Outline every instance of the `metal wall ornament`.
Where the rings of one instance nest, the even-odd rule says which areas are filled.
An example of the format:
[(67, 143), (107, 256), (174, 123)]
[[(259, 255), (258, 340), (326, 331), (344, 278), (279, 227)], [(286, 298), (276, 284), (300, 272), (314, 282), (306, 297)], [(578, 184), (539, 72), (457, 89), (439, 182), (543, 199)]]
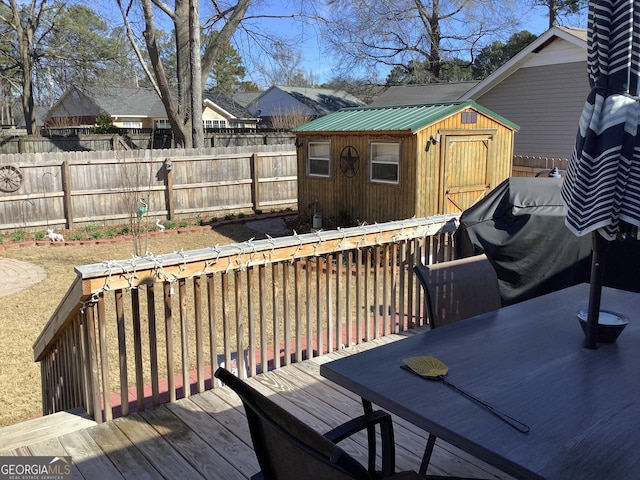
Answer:
[(23, 177), (22, 173), (18, 167), (11, 165), (4, 165), (0, 167), (0, 191), (9, 193), (17, 191), (21, 187), (23, 183)]
[(359, 168), (359, 154), (356, 148), (352, 146), (345, 146), (342, 150), (340, 156), (340, 168), (343, 174), (347, 177), (351, 177), (355, 176), (358, 172)]

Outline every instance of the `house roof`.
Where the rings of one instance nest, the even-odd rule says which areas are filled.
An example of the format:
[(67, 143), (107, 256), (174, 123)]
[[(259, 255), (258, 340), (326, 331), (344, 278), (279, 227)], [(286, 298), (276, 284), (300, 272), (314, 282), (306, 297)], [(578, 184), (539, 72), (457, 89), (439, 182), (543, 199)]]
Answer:
[(243, 107), (247, 107), (248, 105), (262, 94), (262, 92), (243, 92), (241, 93), (237, 93), (233, 95), (232, 99), (237, 103), (243, 106)]
[[(478, 98), (514, 73), (520, 68), (537, 65), (565, 63), (580, 61), (586, 61), (587, 49), (587, 29), (554, 26), (542, 34), (531, 43), (494, 72), (462, 95), (460, 99), (474, 99)], [(545, 55), (543, 51), (550, 51), (552, 46), (558, 48), (554, 53)], [(563, 42), (564, 48), (558, 47), (559, 41)]]
[(249, 111), (249, 110), (236, 101), (225, 95), (220, 93), (204, 93), (203, 98), (210, 101), (218, 107), (222, 109), (233, 117), (240, 119), (256, 118)]
[(412, 85), (392, 86), (387, 89), (369, 105), (373, 106), (388, 105), (417, 104), (427, 102), (433, 103), (434, 102), (451, 101), (456, 100), (471, 88), (477, 85), (478, 81), (467, 81), (463, 82), (441, 83), (433, 83), (418, 85)]
[[(83, 88), (73, 87), (66, 91), (53, 108), (49, 110), (48, 116), (63, 117), (75, 117), (96, 116), (103, 111), (114, 117), (123, 117), (166, 118), (167, 116), (164, 106), (160, 98), (153, 89), (137, 88), (92, 86)], [(248, 119), (255, 117), (245, 108), (222, 94), (204, 93), (202, 101), (210, 101), (211, 107), (225, 113), (229, 118)]]
[[(69, 115), (98, 115), (102, 110), (115, 117), (166, 117), (165, 109), (156, 92), (151, 89), (137, 88), (96, 86), (92, 87), (74, 88), (84, 99), (78, 98), (79, 102), (72, 101), (63, 103), (65, 109), (69, 111)], [(90, 105), (91, 113), (87, 113), (87, 105)]]
[(263, 117), (284, 115), (286, 112), (307, 114), (313, 116), (322, 116), (346, 107), (351, 107), (364, 105), (364, 103), (354, 96), (344, 91), (329, 89), (306, 87), (272, 86), (248, 105), (249, 110)]
[(518, 125), (505, 119), (472, 101), (457, 101), (410, 105), (382, 106), (368, 106), (343, 109), (312, 121), (293, 129), (294, 132), (354, 132), (377, 131), (416, 132), (443, 119), (467, 108), (472, 108), (515, 130), (519, 129)]

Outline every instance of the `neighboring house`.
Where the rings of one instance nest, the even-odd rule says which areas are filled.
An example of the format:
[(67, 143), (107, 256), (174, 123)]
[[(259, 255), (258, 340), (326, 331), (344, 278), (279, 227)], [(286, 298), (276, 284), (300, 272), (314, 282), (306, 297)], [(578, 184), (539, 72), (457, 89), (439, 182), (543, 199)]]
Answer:
[(370, 104), (371, 106), (416, 104), (458, 100), (463, 94), (473, 87), (478, 84), (478, 81), (466, 81), (464, 82), (440, 83), (432, 83), (420, 85), (414, 85), (392, 86), (388, 88)]
[[(47, 107), (41, 106), (34, 107), (35, 118), (35, 122), (36, 128), (40, 128), (44, 126), (44, 119), (48, 111)], [(12, 110), (17, 113), (14, 114), (15, 119), (17, 128), (22, 129), (26, 127), (26, 123), (24, 119), (24, 114), (21, 104)]]
[(203, 120), (205, 129), (212, 128), (255, 129), (259, 120), (250, 113), (248, 109), (224, 94), (214, 93), (203, 93), (204, 101)]
[(512, 174), (513, 138), (518, 126), (472, 101), (457, 101), (411, 105), (346, 108), (314, 120), (293, 130), (297, 138), (298, 156), (298, 217), (306, 220), (319, 213), (329, 228), (364, 222), (372, 223), (464, 211)]
[[(68, 127), (72, 126), (87, 127), (95, 125), (97, 115), (104, 111), (109, 114), (115, 126), (121, 128), (170, 128), (165, 108), (156, 92), (151, 89), (115, 87), (98, 87), (84, 88), (72, 87), (64, 93), (60, 99), (48, 112), (44, 122), (47, 127)], [(203, 124), (205, 128), (255, 128), (258, 120), (251, 115), (248, 110), (221, 94), (205, 94), (203, 100)]]
[(244, 107), (247, 107), (248, 105), (262, 94), (262, 92), (244, 92), (240, 93), (237, 93), (232, 96), (233, 101), (239, 104)]
[(471, 99), (491, 110), (517, 123), (521, 128), (515, 140), (514, 151), (515, 155), (568, 159), (572, 153), (582, 110), (590, 90), (587, 71), (587, 30), (562, 27), (554, 27), (541, 35), (529, 45), (491, 75), (462, 95), (460, 99)]
[(292, 128), (314, 119), (347, 107), (361, 106), (365, 104), (354, 96), (346, 92), (337, 90), (306, 87), (273, 86), (267, 90), (247, 105), (250, 112), (261, 119), (261, 124), (267, 127), (280, 128)]

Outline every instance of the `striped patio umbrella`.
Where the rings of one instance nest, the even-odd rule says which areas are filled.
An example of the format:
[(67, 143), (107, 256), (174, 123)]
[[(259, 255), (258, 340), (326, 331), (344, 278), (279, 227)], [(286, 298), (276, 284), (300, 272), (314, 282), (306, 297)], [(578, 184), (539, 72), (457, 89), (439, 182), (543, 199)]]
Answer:
[(593, 253), (591, 283), (585, 346), (595, 348), (602, 282), (602, 271), (607, 240), (615, 240), (622, 228), (631, 225), (640, 227), (640, 138), (637, 133), (640, 116), (640, 1), (628, 0), (592, 0), (589, 4), (588, 33), (588, 71), (591, 89), (581, 116), (574, 152), (570, 161), (561, 195), (567, 204), (566, 226), (576, 235), (581, 236), (589, 233), (593, 235)]

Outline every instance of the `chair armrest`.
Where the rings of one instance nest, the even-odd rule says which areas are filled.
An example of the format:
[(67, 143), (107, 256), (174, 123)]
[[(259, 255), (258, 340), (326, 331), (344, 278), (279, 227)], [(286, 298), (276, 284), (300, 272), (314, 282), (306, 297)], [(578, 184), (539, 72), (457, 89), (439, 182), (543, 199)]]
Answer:
[[(382, 472), (383, 477), (389, 476), (395, 472), (395, 446), (392, 419), (388, 413), (378, 410), (360, 416), (348, 421), (341, 425), (332, 429), (324, 434), (325, 438), (337, 443), (345, 439), (362, 430), (375, 428), (376, 424), (380, 426), (381, 440)], [(373, 437), (373, 445), (369, 436), (369, 450), (376, 450), (375, 437)]]
[(335, 443), (339, 442), (368, 427), (387, 422), (391, 423), (391, 416), (386, 412), (378, 410), (352, 419), (326, 432), (323, 436)]

